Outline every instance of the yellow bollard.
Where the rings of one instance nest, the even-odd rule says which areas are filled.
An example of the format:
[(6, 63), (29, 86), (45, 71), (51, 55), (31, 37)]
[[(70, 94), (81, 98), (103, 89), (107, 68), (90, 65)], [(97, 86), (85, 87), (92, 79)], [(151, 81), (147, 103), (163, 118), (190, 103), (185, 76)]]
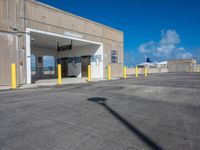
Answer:
[(88, 65), (88, 82), (92, 81), (91, 80), (91, 67), (92, 66)]
[(138, 67), (136, 65), (135, 72), (135, 77), (138, 78)]
[(58, 64), (58, 85), (62, 85), (62, 75), (61, 68), (61, 64)]
[(127, 69), (125, 65), (124, 67), (124, 79), (128, 78), (127, 77)]
[(108, 71), (108, 80), (111, 80), (111, 67), (109, 63), (108, 65), (108, 69), (107, 67)]
[(12, 73), (11, 77), (12, 75), (12, 89), (16, 89), (17, 88), (16, 77), (16, 64), (13, 63), (11, 67), (12, 69), (11, 75)]
[(148, 75), (147, 71), (147, 67), (145, 67), (144, 70), (145, 77), (147, 77), (147, 73)]

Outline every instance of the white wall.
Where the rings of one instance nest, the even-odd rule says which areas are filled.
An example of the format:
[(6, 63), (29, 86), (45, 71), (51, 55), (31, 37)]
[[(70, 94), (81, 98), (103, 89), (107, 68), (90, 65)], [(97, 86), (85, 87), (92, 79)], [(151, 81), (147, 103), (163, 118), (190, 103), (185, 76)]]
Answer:
[(97, 58), (95, 61), (91, 61), (91, 77), (94, 78), (103, 78), (103, 73), (104, 75), (103, 70), (104, 70), (103, 67), (103, 46), (100, 46), (96, 52), (94, 56), (101, 56), (101, 58)]

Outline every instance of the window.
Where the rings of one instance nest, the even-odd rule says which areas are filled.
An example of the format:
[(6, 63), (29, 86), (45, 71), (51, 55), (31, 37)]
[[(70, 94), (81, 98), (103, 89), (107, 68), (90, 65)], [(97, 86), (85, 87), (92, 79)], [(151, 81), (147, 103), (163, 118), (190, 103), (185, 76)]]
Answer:
[(31, 55), (31, 75), (35, 75), (36, 73), (36, 59), (35, 55)]
[(43, 56), (43, 73), (46, 75), (51, 75), (55, 74), (55, 60), (54, 56)]
[(111, 62), (113, 63), (117, 63), (118, 61), (118, 54), (116, 50), (112, 50), (111, 53)]

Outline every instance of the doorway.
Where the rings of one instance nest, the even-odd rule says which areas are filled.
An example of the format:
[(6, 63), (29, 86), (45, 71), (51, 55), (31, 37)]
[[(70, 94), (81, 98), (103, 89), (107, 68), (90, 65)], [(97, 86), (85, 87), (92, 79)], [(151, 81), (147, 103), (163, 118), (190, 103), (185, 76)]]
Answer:
[(88, 65), (90, 65), (90, 62), (91, 56), (82, 56), (81, 59), (81, 65), (82, 63), (81, 67), (82, 73), (82, 77), (87, 77), (88, 75)]
[[(44, 72), (44, 76), (46, 80), (50, 75), (50, 79), (55, 78), (57, 78), (57, 64), (61, 64), (62, 64), (63, 67), (63, 76), (69, 77), (75, 74), (78, 77), (84, 76), (87, 77), (87, 68), (90, 63), (95, 70), (91, 75), (92, 76), (98, 78), (103, 78), (103, 43), (96, 42), (78, 38), (53, 33), (29, 28), (26, 28), (26, 32), (31, 34), (26, 34), (26, 68), (26, 72), (27, 84), (31, 84), (33, 79), (34, 82), (33, 76), (36, 77), (38, 72), (36, 68), (32, 65), (31, 64), (31, 54), (35, 54), (36, 58), (36, 63), (40, 60), (42, 61), (42, 56), (49, 55), (51, 55), (55, 57), (55, 66), (49, 65), (49, 63), (46, 64), (46, 66), (43, 66), (42, 63), (37, 63), (37, 68), (38, 67), (40, 67), (44, 68), (44, 71), (40, 73), (42, 74)], [(71, 42), (72, 39), (73, 41), (73, 53), (69, 53), (71, 52), (66, 50), (67, 51), (59, 52), (57, 50), (57, 41), (64, 44), (64, 43)], [(93, 61), (94, 60), (90, 61), (91, 56), (96, 56), (98, 55), (102, 55), (102, 59), (100, 63), (100, 67), (93, 66)], [(58, 63), (58, 59), (62, 58), (67, 56), (68, 60), (64, 60), (63, 63), (59, 59), (59, 63)], [(75, 64), (74, 64), (70, 61), (75, 58), (76, 60)], [(86, 56), (84, 57), (80, 58), (82, 57), (79, 56)], [(81, 64), (81, 59), (82, 61), (83, 64)], [(37, 79), (40, 80), (41, 78)], [(75, 71), (74, 68), (72, 68), (75, 67)], [(42, 78), (43, 80), (43, 75)], [(56, 62), (57, 59), (57, 63)]]
[(68, 58), (63, 58), (61, 59), (62, 71), (62, 77), (68, 77)]

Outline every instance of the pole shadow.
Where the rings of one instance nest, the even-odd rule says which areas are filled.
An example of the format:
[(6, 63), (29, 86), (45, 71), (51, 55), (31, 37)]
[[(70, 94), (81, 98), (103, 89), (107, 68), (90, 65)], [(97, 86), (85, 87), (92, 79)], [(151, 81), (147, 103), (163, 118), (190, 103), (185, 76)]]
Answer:
[(98, 104), (105, 108), (106, 110), (122, 123), (123, 123), (125, 127), (135, 135), (146, 145), (150, 148), (154, 150), (164, 150), (164, 148), (163, 148), (158, 144), (148, 137), (142, 132), (138, 129), (126, 119), (124, 118), (114, 110), (110, 107), (108, 106), (106, 102), (107, 100), (106, 98), (98, 97), (91, 97), (93, 98), (88, 98), (88, 101), (97, 103)]

